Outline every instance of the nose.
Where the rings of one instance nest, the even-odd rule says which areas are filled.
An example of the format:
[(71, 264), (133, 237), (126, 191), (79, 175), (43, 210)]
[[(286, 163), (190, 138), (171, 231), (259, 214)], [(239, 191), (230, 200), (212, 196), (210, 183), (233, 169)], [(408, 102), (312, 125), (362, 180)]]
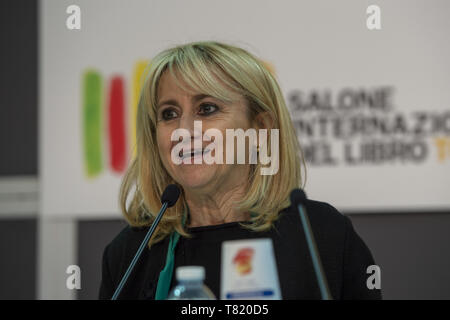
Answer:
[(195, 117), (191, 114), (183, 114), (179, 122), (179, 128), (182, 128), (188, 130), (192, 139), (201, 139), (202, 135), (202, 133), (201, 124), (199, 127), (199, 124), (200, 120), (195, 120)]

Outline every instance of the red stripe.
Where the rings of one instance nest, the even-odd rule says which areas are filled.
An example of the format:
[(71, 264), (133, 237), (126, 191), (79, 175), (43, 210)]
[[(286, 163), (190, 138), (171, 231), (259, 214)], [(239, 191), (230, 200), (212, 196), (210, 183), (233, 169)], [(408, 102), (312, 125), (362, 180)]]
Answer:
[(113, 172), (123, 172), (125, 168), (126, 150), (125, 123), (124, 85), (124, 82), (121, 76), (116, 76), (111, 79), (109, 97), (109, 129), (110, 165)]

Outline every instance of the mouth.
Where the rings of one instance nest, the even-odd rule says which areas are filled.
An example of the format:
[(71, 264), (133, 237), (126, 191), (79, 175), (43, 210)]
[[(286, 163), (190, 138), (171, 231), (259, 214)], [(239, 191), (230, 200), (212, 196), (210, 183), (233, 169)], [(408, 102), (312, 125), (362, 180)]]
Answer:
[(182, 149), (181, 151), (180, 149), (179, 156), (182, 160), (189, 157), (193, 158), (198, 156), (202, 156), (210, 152), (212, 150), (210, 149), (198, 149), (194, 150), (186, 150), (185, 154)]

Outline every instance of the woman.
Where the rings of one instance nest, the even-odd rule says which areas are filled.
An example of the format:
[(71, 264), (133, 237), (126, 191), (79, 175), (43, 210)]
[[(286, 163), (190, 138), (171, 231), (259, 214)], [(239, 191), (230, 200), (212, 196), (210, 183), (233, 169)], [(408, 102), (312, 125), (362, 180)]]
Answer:
[[(243, 49), (215, 42), (200, 42), (187, 44), (166, 50), (153, 59), (141, 95), (137, 119), (137, 154), (124, 179), (121, 190), (121, 205), (128, 225), (104, 250), (100, 299), (110, 299), (161, 205), (160, 198), (165, 187), (172, 183), (179, 185), (182, 193), (175, 206), (168, 209), (118, 299), (165, 299), (168, 292), (176, 283), (174, 270), (181, 265), (204, 265), (206, 272), (206, 285), (220, 298), (220, 267), (221, 246), (224, 241), (240, 239), (271, 238), (273, 245), (282, 299), (320, 299), (320, 293), (297, 210), (291, 207), (289, 197), (291, 190), (300, 186), (303, 179), (301, 150), (282, 94), (276, 80), (264, 63)], [(366, 285), (367, 277), (366, 268), (374, 263), (369, 250), (353, 229), (350, 220), (326, 203), (308, 200), (305, 206), (308, 213), (332, 297), (336, 299), (369, 299), (382, 297), (379, 290), (369, 290)], [(255, 130), (260, 139), (248, 139), (244, 163), (238, 160), (239, 152), (233, 142), (235, 138), (226, 134), (229, 129)], [(262, 159), (261, 153), (268, 150), (276, 163), (275, 170), (268, 174), (261, 171), (269, 165), (253, 159)], [(225, 163), (203, 161), (207, 156), (230, 160)], [(264, 128), (268, 134), (267, 140), (261, 139)]]

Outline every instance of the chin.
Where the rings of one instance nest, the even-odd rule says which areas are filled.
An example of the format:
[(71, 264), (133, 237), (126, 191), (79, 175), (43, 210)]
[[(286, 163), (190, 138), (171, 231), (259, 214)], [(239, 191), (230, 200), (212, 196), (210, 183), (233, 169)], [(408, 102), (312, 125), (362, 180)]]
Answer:
[(175, 168), (175, 172), (176, 172), (175, 176), (178, 183), (185, 188), (192, 189), (196, 189), (201, 188), (207, 185), (214, 180), (214, 176), (215, 170), (209, 165), (186, 165), (182, 168)]

